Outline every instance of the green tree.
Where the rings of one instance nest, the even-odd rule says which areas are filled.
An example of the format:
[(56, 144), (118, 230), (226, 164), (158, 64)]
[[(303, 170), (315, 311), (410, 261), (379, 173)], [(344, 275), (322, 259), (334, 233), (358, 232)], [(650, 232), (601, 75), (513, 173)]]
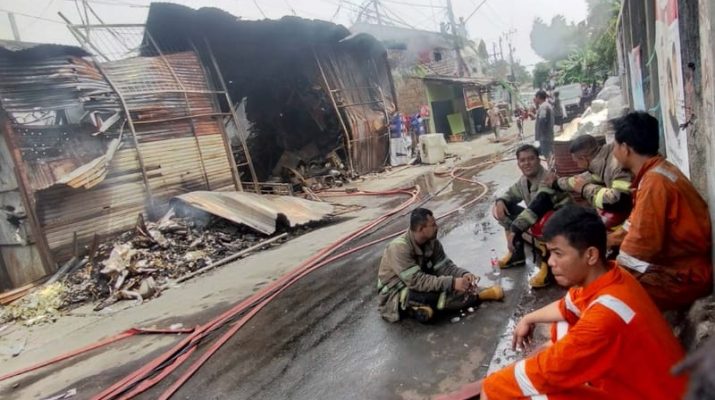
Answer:
[(588, 12), (586, 22), (588, 41), (586, 46), (571, 53), (567, 59), (558, 63), (559, 83), (589, 82), (600, 81), (614, 69), (616, 60), (616, 33), (617, 20), (621, 3), (617, 0), (587, 0)]
[(551, 65), (545, 62), (541, 62), (536, 64), (533, 71), (533, 88), (539, 88), (544, 87), (549, 78), (549, 76), (551, 69)]

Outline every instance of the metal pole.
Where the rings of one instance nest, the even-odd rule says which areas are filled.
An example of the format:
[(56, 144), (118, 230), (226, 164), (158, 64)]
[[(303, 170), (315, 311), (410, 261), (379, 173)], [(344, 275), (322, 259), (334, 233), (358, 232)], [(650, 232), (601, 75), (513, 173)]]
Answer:
[(60, 12), (57, 14), (68, 24), (68, 28), (78, 41), (83, 48), (87, 51), (87, 46), (91, 47), (92, 50), (98, 55), (102, 57), (107, 61), (111, 60), (106, 56), (88, 40), (90, 39), (86, 37), (77, 29), (75, 27), (68, 18), (67, 18)]
[(101, 66), (99, 62), (96, 61), (95, 57), (92, 57), (94, 64), (110, 86), (118, 96), (132, 134), (132, 138), (137, 155), (137, 159), (142, 173), (142, 177), (151, 211), (154, 212), (154, 200), (151, 188), (148, 179), (144, 159), (140, 149), (139, 143), (133, 120), (131, 117), (129, 109), (121, 92)]
[(340, 109), (337, 104), (334, 97), (328, 81), (319, 59), (316, 52), (313, 47), (313, 54), (324, 82), (325, 88), (329, 96), (342, 128), (343, 128), (345, 135), (345, 139), (347, 155), (349, 167), (349, 172), (353, 173), (354, 171), (352, 159), (352, 152), (351, 137), (341, 113)]
[(458, 68), (458, 73), (459, 77), (464, 77), (464, 62), (461, 55), (460, 44), (460, 38), (457, 32), (451, 0), (447, 0), (447, 9), (448, 15), (452, 29), (451, 33), (453, 38), (454, 46), (457, 58)]
[[(232, 117), (237, 128), (239, 124), (236, 111), (234, 107), (224, 80), (217, 62), (207, 39), (204, 36), (204, 41), (211, 61), (222, 89), (231, 112)], [(255, 192), (259, 194), (259, 185), (246, 140), (239, 132), (239, 139), (243, 148), (253, 182)], [(236, 181), (240, 185), (240, 177), (238, 177), (237, 167), (227, 138), (225, 138), (225, 144), (229, 157)]]
[(13, 35), (14, 40), (19, 41), (21, 40), (20, 34), (17, 26), (14, 13), (10, 12), (8, 12), (8, 17), (11, 27)]
[(210, 191), (211, 187), (207, 172), (197, 131), (193, 116), (193, 113), (185, 87), (176, 74), (175, 71), (161, 50), (148, 30), (145, 30), (145, 34), (170, 72), (175, 81), (181, 89), (185, 102), (191, 128), (197, 148), (202, 171), (206, 184), (207, 189)]

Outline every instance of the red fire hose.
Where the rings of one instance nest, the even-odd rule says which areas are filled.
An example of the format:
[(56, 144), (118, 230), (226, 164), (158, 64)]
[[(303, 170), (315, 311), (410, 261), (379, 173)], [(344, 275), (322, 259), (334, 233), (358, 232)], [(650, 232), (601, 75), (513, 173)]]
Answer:
[[(147, 390), (176, 370), (197, 349), (197, 345), (210, 334), (240, 316), (226, 332), (215, 342), (161, 395), (160, 399), (168, 399), (224, 344), (244, 325), (273, 299), (297, 281), (315, 270), (343, 257), (402, 234), (400, 231), (331, 256), (338, 249), (403, 211), (416, 202), (420, 191), (418, 186), (414, 188), (393, 190), (378, 192), (360, 191), (351, 193), (332, 191), (323, 192), (329, 196), (356, 195), (382, 196), (389, 195), (407, 195), (411, 197), (397, 207), (337, 241), (306, 260), (294, 269), (209, 322), (194, 329), (176, 330), (157, 330), (131, 329), (118, 335), (38, 364), (1, 376), (0, 381), (32, 371), (137, 334), (156, 333), (191, 333), (166, 352), (95, 396), (92, 399), (129, 399)], [(466, 168), (455, 168), (449, 173), (434, 174), (443, 176), (448, 175), (452, 178), (437, 194), (455, 180), (467, 182), (481, 186), (483, 190), (479, 195), (457, 208), (437, 217), (441, 219), (460, 211), (481, 200), (488, 191), (487, 185), (458, 175), (493, 162), (485, 162)]]

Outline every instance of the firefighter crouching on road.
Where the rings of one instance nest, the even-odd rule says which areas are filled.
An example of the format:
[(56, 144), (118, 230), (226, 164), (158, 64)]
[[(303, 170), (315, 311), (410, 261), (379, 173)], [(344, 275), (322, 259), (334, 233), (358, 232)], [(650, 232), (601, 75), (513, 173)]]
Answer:
[(623, 169), (612, 154), (615, 143), (600, 145), (592, 135), (582, 135), (573, 140), (569, 148), (572, 158), (579, 167), (587, 171), (582, 174), (571, 177), (558, 178), (556, 188), (562, 191), (580, 194), (582, 198), (594, 207), (604, 219), (607, 229), (613, 229), (622, 224), (628, 216), (632, 207), (631, 187), (632, 177), (629, 171)]
[[(521, 146), (516, 150), (517, 164), (523, 175), (502, 196), (498, 197), (491, 213), (505, 230), (509, 252), (499, 262), (500, 267), (507, 268), (524, 264), (525, 260), (523, 234), (531, 229), (532, 237), (537, 237), (541, 234), (530, 228), (541, 227), (549, 217), (554, 210), (571, 202), (570, 196), (566, 193), (557, 191), (548, 184), (543, 183), (549, 174), (541, 164), (538, 149), (531, 145), (527, 144)], [(547, 256), (543, 246), (537, 246), (534, 250), (540, 253), (540, 261), (538, 273), (530, 279), (530, 285), (536, 288), (546, 286), (549, 282), (549, 270), (546, 260)], [(527, 205), (526, 209), (518, 204), (523, 201)]]
[(411, 317), (421, 322), (427, 322), (433, 319), (436, 312), (443, 310), (457, 310), (475, 305), (481, 300), (501, 300), (504, 294), (500, 285), (476, 291), (478, 278), (470, 272), (458, 267), (447, 257), (441, 244), (436, 238), (438, 229), (433, 213), (429, 209), (417, 208), (410, 215), (410, 227), (407, 232), (393, 240), (387, 247), (381, 260), (378, 273), (378, 288), (379, 309), (381, 316), (389, 322), (395, 322), (406, 316)]
[(615, 139), (614, 156), (622, 166), (635, 176), (632, 185), (634, 200), (633, 211), (621, 230), (609, 234), (609, 246), (621, 245), (617, 260), (620, 265), (628, 268), (650, 295), (661, 310), (685, 310), (696, 300), (707, 295), (712, 291), (711, 222), (706, 202), (679, 169), (659, 155), (659, 129), (657, 119), (644, 112), (634, 112), (613, 121)]
[(481, 400), (497, 400), (534, 398), (563, 399), (639, 399), (660, 400), (681, 399), (685, 391), (687, 377), (675, 377), (670, 370), (684, 355), (684, 351), (660, 312), (644, 289), (632, 275), (614, 262), (606, 262), (606, 227), (594, 210), (575, 206), (567, 206), (556, 212), (545, 226), (544, 236), (551, 254), (549, 261), (558, 284), (570, 288), (564, 298), (524, 316), (514, 329), (513, 347), (529, 347), (536, 323), (552, 323), (552, 343), (531, 356), (488, 376), (483, 380), (468, 385), (450, 399), (472, 397), (481, 391)]

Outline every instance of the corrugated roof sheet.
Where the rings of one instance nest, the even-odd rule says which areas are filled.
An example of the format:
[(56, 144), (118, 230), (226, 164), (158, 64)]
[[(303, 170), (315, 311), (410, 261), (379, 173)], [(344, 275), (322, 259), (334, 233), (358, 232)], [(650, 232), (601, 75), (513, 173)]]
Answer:
[(198, 191), (177, 196), (173, 201), (179, 202), (228, 220), (238, 224), (246, 225), (262, 233), (269, 235), (275, 233), (280, 220), (285, 217), (286, 221), (291, 227), (321, 220), (333, 213), (334, 207), (328, 203), (311, 201), (295, 197), (271, 195), (261, 195), (245, 192), (216, 192)]

